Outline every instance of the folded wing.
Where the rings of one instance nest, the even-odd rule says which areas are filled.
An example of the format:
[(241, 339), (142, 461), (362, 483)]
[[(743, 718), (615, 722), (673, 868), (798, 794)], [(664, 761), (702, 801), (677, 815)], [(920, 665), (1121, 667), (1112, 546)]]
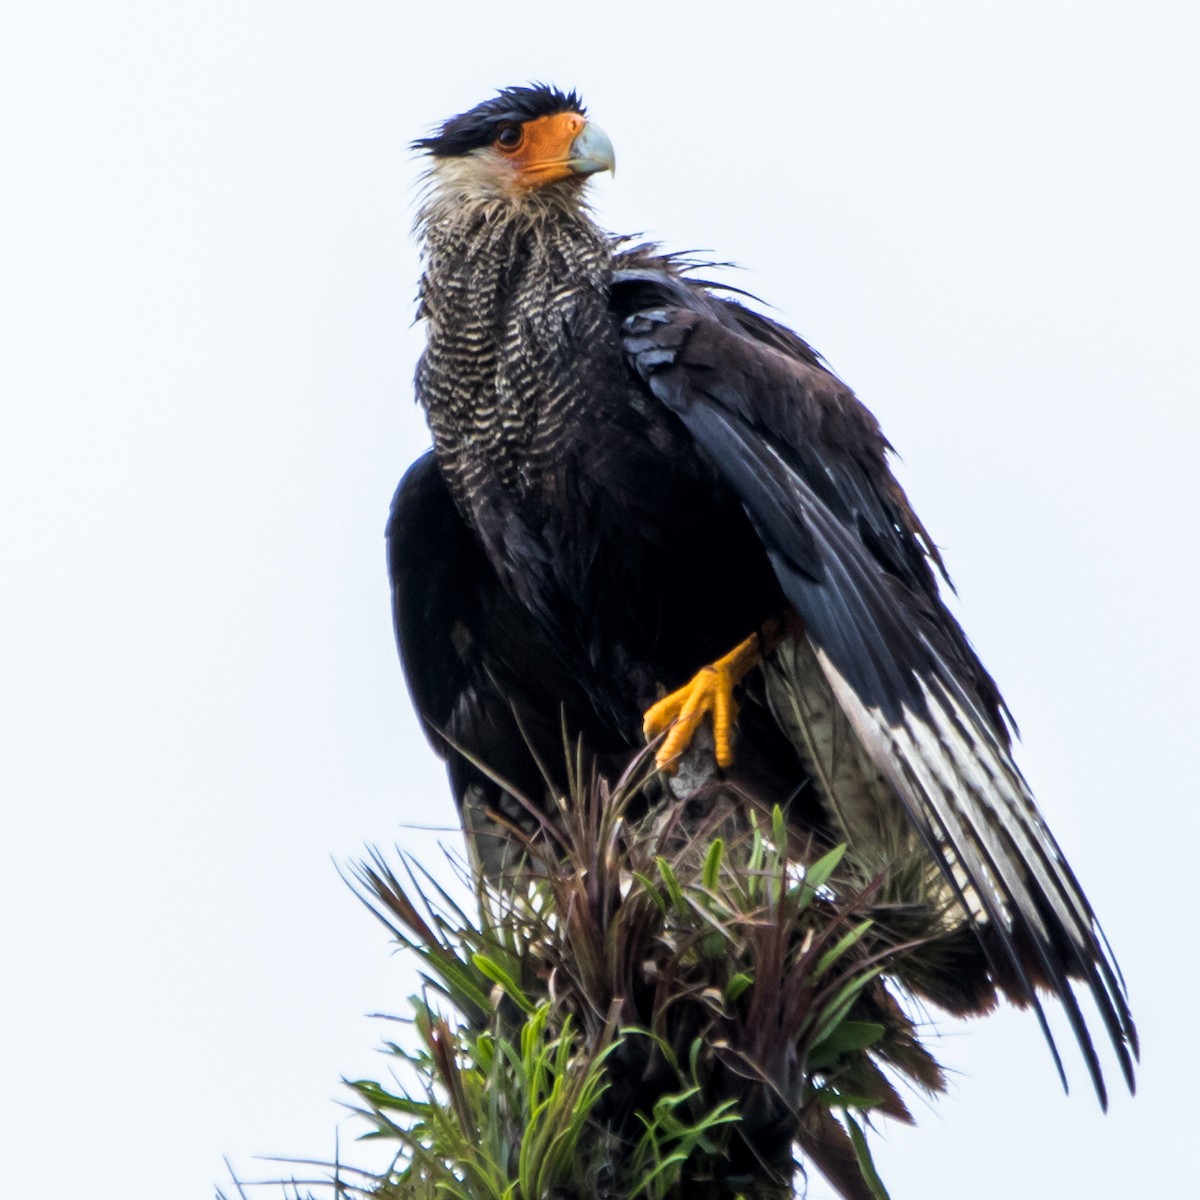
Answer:
[(640, 272), (627, 285), (638, 301), (623, 327), (628, 359), (650, 390), (679, 419), (740, 501), (759, 535), (786, 596), (803, 620), (811, 652), (862, 750), (887, 784), (977, 928), (997, 982), (1016, 1002), (1032, 1004), (1054, 1049), (1035, 989), (1044, 987), (1061, 1000), (1102, 1103), (1107, 1097), (1100, 1064), (1072, 982), (1080, 981), (1091, 994), (1130, 1087), (1137, 1044), (1122, 980), (1096, 919), (1013, 760), (1002, 700), (939, 594), (933, 567), (942, 563), (885, 462), (887, 445), (869, 413), (794, 335), (742, 307), (672, 279), (656, 292), (650, 272)]

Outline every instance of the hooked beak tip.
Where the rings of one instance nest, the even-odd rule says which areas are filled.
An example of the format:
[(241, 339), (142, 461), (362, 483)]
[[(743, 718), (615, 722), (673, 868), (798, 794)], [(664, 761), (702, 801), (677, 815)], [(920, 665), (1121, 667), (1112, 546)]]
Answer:
[(615, 174), (615, 154), (611, 141), (600, 127), (589, 121), (572, 142), (568, 164), (574, 173), (584, 175), (607, 171)]

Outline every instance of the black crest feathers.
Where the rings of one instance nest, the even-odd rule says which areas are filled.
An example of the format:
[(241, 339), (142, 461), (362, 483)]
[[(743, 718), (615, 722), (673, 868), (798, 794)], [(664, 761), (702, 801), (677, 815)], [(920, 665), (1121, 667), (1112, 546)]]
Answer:
[(500, 90), (496, 96), (446, 121), (429, 137), (413, 140), (411, 149), (427, 152), (435, 157), (452, 157), (466, 154), (492, 142), (501, 126), (514, 123), (519, 124), (541, 117), (574, 111), (584, 116), (586, 111), (576, 91), (564, 92), (548, 84), (534, 83), (528, 86), (518, 86)]

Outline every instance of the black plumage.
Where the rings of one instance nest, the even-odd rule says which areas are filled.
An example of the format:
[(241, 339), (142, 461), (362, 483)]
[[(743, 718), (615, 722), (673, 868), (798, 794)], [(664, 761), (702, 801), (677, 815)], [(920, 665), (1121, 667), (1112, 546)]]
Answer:
[(651, 249), (610, 238), (593, 223), (581, 193), (588, 173), (611, 164), (610, 151), (573, 95), (538, 87), (509, 89), (415, 144), (433, 158), (418, 224), (425, 258), (420, 310), (429, 336), (416, 379), (435, 445), (401, 481), (388, 531), (397, 635), (412, 695), (432, 742), (444, 757), (482, 868), (499, 872), (512, 846), (502, 829), (529, 816), (495, 780), (536, 796), (561, 759), (563, 730), (582, 739), (603, 769), (620, 770), (642, 746), (645, 709), (753, 633), (784, 618), (789, 632), (742, 681), (735, 761), (724, 774), (829, 842), (848, 840), (864, 870), (885, 876), (881, 894), (900, 915), (943, 933), (943, 955), (904, 982), (955, 1012), (985, 1011), (999, 991), (1038, 1010), (1038, 987), (1062, 1001), (1102, 1101), (1105, 1082), (1071, 981), (1090, 991), (1129, 1085), (1137, 1044), (1121, 978), (1092, 912), (1012, 758), (1004, 701), (939, 594), (940, 556), (888, 467), (888, 446), (872, 416), (799, 337)]

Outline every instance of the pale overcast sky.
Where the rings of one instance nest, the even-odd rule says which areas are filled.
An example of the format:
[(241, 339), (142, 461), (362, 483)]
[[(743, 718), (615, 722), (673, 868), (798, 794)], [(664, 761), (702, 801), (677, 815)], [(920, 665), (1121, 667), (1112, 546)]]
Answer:
[(393, 649), (381, 534), (395, 481), (428, 440), (409, 385), (421, 335), (411, 324), (418, 263), (410, 232), (417, 165), (406, 143), (501, 86), (540, 78), (579, 89), (615, 145), (620, 171), (593, 187), (602, 222), (743, 264), (742, 281), (814, 343), (876, 413), (904, 459), (900, 474), (958, 581), (964, 622), (1022, 724), (1021, 762), (1106, 927), (1127, 976), (1145, 1047), (1139, 1094), (1100, 1114), (1069, 1045), (1073, 1095), (1064, 1099), (1032, 1016), (1008, 1012), (967, 1027), (943, 1021), (940, 1049), (956, 1072), (949, 1098), (875, 1141), (894, 1200), (1185, 1195), (1194, 1184), (1197, 964), (1191, 915), (1196, 854), (1196, 460), (1200, 249), (1200, 23), (1194, 3), (914, 2), (545, 4), (178, 0), (92, 3), (10, 2), (0, 30), (0, 546), (0, 801), (3, 805), (0, 1127), (6, 1194), (129, 1200), (210, 1197), (227, 1153), (247, 1177), (274, 1173), (255, 1154), (331, 1157), (370, 1163), (338, 1079), (386, 1072), (377, 1046), (395, 1031), (365, 1014), (401, 1009), (414, 977), (333, 869), (372, 843), (436, 855), (436, 837), (403, 826), (455, 824), (442, 771), (416, 728)]

